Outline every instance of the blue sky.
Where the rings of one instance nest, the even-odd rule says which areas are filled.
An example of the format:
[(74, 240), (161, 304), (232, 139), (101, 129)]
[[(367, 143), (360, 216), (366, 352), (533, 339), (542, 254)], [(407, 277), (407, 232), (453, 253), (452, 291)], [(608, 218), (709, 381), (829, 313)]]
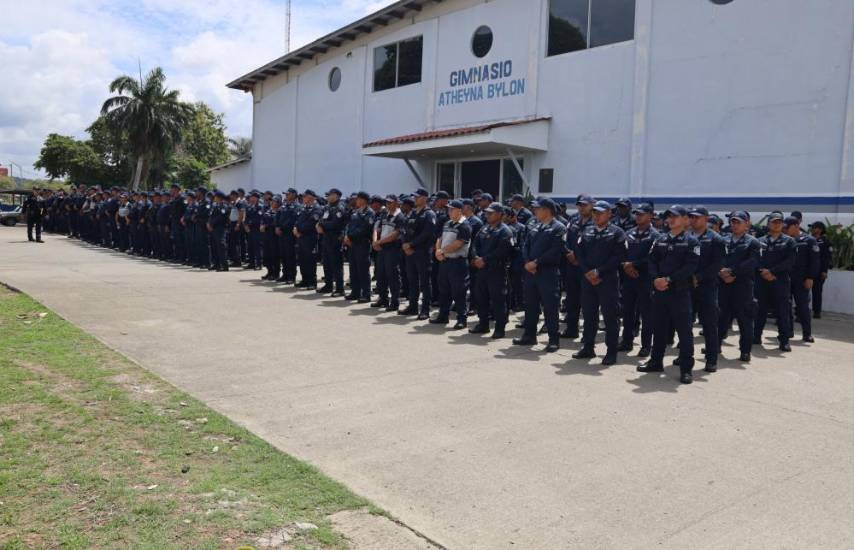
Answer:
[[(160, 65), (166, 71), (169, 86), (180, 90), (185, 101), (203, 100), (225, 115), (230, 136), (251, 136), (251, 97), (224, 87), (226, 83), (284, 53), (285, 1), (279, 0), (0, 0), (0, 68), (5, 78), (0, 90), (0, 165), (8, 166), (11, 161), (23, 166), (25, 175), (35, 175), (32, 165), (48, 132), (85, 137), (85, 128), (97, 117), (100, 106), (108, 94), (108, 84), (118, 74), (136, 74), (138, 59), (144, 71)], [(292, 47), (297, 47), (388, 4), (394, 0), (293, 0)]]

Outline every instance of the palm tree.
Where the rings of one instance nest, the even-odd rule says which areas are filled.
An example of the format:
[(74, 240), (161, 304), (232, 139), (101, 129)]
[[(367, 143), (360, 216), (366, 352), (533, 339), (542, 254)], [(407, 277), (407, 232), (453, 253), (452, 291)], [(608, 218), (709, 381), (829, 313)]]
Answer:
[(239, 137), (237, 138), (229, 138), (229, 153), (237, 158), (245, 158), (252, 154), (252, 140), (249, 138)]
[(165, 88), (165, 76), (161, 68), (157, 67), (148, 73), (145, 78), (138, 81), (127, 75), (120, 76), (111, 83), (109, 88), (112, 93), (119, 94), (106, 100), (100, 112), (113, 127), (124, 131), (128, 137), (133, 154), (136, 158), (132, 189), (138, 190), (143, 173), (145, 162), (164, 157), (180, 142), (182, 128), (189, 120), (192, 114), (192, 106), (179, 100), (179, 92)]

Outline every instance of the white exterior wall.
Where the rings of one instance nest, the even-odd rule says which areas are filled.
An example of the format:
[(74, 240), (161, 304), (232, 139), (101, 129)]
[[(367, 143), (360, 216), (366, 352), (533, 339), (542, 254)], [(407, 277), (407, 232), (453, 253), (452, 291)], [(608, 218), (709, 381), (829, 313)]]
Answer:
[[(608, 199), (623, 195), (658, 201), (702, 202), (716, 211), (741, 206), (760, 213), (776, 207), (814, 212), (813, 217), (849, 218), (854, 208), (854, 1), (738, 0), (722, 7), (705, 0), (637, 0), (635, 40), (547, 58), (548, 0), (448, 0), (366, 35), (258, 84), (255, 89), (253, 187), (280, 191), (290, 186), (325, 191), (329, 186), (382, 193), (412, 190), (418, 183), (401, 160), (364, 157), (360, 147), (367, 142), (406, 134), (527, 117), (551, 116), (549, 152), (525, 155), (525, 171), (536, 195), (540, 168), (555, 169), (554, 196), (566, 200), (583, 191)], [(438, 96), (449, 88), (451, 71), (504, 60), (513, 61), (513, 79), (525, 78), (525, 94), (440, 107)], [(373, 93), (373, 48), (421, 34), (423, 39), (422, 83)], [(483, 60), (476, 59), (469, 48), (473, 31), (483, 23), (493, 28), (494, 47)], [(434, 159), (411, 159), (429, 187), (433, 184)], [(333, 94), (327, 87), (328, 72), (337, 65), (343, 73), (341, 88)]]
[(242, 188), (248, 191), (251, 187), (252, 181), (252, 176), (251, 161), (234, 165), (221, 169), (212, 171), (210, 174), (212, 184), (218, 189), (226, 193), (228, 193), (239, 188)]

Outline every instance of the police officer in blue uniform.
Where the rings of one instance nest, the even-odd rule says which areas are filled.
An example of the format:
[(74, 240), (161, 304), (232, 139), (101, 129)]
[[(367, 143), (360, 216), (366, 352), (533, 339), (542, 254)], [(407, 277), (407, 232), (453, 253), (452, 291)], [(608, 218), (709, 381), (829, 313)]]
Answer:
[[(577, 251), (579, 240), (585, 229), (593, 223), (592, 211), (595, 201), (588, 195), (582, 194), (577, 197), (576, 204), (577, 212), (569, 217), (567, 225), (567, 236), (565, 244), (565, 259), (563, 267), (563, 281), (566, 294), (564, 322), (566, 323), (566, 328), (559, 336), (572, 339), (579, 337), (579, 322), (581, 310), (581, 282), (583, 277), (577, 256)], [(590, 321), (598, 323), (598, 318)]]
[(344, 298), (361, 303), (370, 303), (371, 291), (370, 262), (371, 243), (374, 225), (374, 211), (368, 207), (371, 197), (367, 192), (361, 191), (356, 196), (355, 209), (350, 213), (344, 236), (344, 245), (349, 249), (350, 265), (350, 281), (351, 293)]
[(229, 268), (225, 238), (229, 215), (231, 209), (230, 205), (226, 202), (226, 196), (222, 191), (216, 190), (214, 193), (214, 200), (211, 206), (208, 220), (206, 228), (209, 234), (212, 266), (217, 272), (228, 271)]
[(293, 232), (296, 238), (298, 264), (302, 281), (294, 286), (301, 289), (315, 290), (317, 285), (317, 267), (316, 254), (318, 243), (318, 237), (316, 226), (322, 215), (322, 211), (317, 202), (317, 195), (312, 189), (306, 189), (303, 194), (303, 205), (298, 215)]
[(197, 263), (197, 267), (204, 269), (210, 268), (211, 259), (208, 235), (207, 230), (207, 224), (210, 214), (211, 204), (207, 197), (207, 191), (203, 186), (196, 189), (196, 205), (194, 221), (195, 227), (195, 243)]
[(815, 238), (820, 250), (819, 255), (819, 277), (814, 281), (812, 291), (812, 301), (813, 319), (821, 319), (822, 307), (823, 287), (832, 265), (833, 249), (831, 244), (826, 234), (826, 227), (824, 223), (819, 220), (809, 225), (811, 235)]
[[(441, 237), (445, 225), (450, 218), (448, 211), (448, 203), (450, 199), (450, 195), (444, 190), (440, 190), (433, 197), (431, 208), (434, 212), (436, 216), (436, 220), (434, 241), (438, 241)], [(431, 270), (431, 294), (433, 305), (438, 305), (438, 299), (439, 295), (438, 286), (438, 268)], [(432, 253), (435, 254), (435, 249)]]
[(679, 337), (679, 357), (676, 363), (681, 369), (680, 381), (686, 385), (693, 382), (692, 370), (694, 365), (692, 294), (694, 278), (700, 259), (700, 244), (696, 238), (685, 231), (688, 224), (688, 209), (675, 204), (666, 211), (669, 231), (659, 236), (653, 246), (648, 263), (650, 276), (653, 281), (653, 297), (652, 301), (654, 329), (652, 354), (649, 360), (636, 368), (640, 372), (663, 372), (663, 360), (671, 328), (675, 329)]
[(525, 198), (520, 194), (516, 194), (511, 197), (510, 204), (517, 222), (524, 226), (534, 217), (532, 212), (527, 208), (525, 206)]
[(618, 226), (626, 233), (635, 226), (635, 221), (633, 213), (632, 201), (626, 197), (621, 197), (615, 203), (613, 224)]
[[(409, 303), (406, 309), (400, 311), (400, 315), (418, 315), (419, 320), (428, 320), (431, 303), (430, 273), (431, 267), (431, 251), (435, 244), (435, 236), (436, 218), (435, 214), (427, 205), (429, 194), (425, 189), (417, 189), (414, 194), (415, 208), (410, 215), (406, 234), (403, 245), (403, 250), (406, 257), (406, 268), (409, 287)], [(419, 309), (419, 294), (421, 298), (421, 304)]]
[[(171, 225), (171, 214), (170, 193), (165, 191), (160, 192), (161, 199), (157, 214), (158, 235), (160, 242), (160, 249), (158, 258), (163, 261), (170, 260), (172, 256)], [(109, 199), (107, 206), (107, 214), (111, 221), (115, 218), (115, 214), (118, 208), (118, 199)], [(116, 225), (110, 222), (111, 244), (112, 249), (117, 246)], [(110, 209), (115, 204), (115, 211)]]
[(705, 344), (704, 352), (706, 363), (705, 372), (716, 372), (720, 343), (718, 331), (718, 321), (720, 314), (718, 303), (720, 279), (718, 275), (722, 266), (725, 253), (725, 240), (709, 226), (709, 211), (704, 206), (696, 205), (689, 213), (692, 234), (700, 244), (700, 259), (694, 278), (694, 306), (702, 327)]
[(527, 235), (527, 226), (522, 224), (517, 217), (518, 212), (511, 207), (505, 208), (505, 223), (511, 231), (513, 239), (513, 247), (510, 258), (509, 269), (508, 310), (516, 312), (524, 310), (524, 288), (523, 283), (524, 263), (522, 253), (522, 248)]
[(757, 313), (754, 324), (753, 338), (754, 345), (761, 345), (763, 332), (766, 322), (769, 309), (773, 309), (777, 322), (779, 350), (786, 352), (791, 351), (789, 341), (791, 330), (790, 308), (791, 272), (795, 257), (795, 240), (783, 233), (784, 215), (780, 212), (772, 212), (768, 217), (766, 234), (759, 238), (760, 248), (759, 274), (755, 284), (755, 294), (757, 301)]
[(317, 230), (321, 240), (322, 262), (324, 274), (324, 285), (316, 291), (319, 293), (329, 293), (344, 294), (344, 286), (342, 244), (344, 231), (348, 223), (347, 210), (340, 200), (342, 193), (338, 188), (331, 188), (326, 195), (327, 203), (323, 209), (321, 219), (318, 223)]
[(244, 236), (243, 224), (245, 217), (245, 210), (246, 204), (245, 200), (241, 198), (238, 192), (235, 190), (229, 193), (228, 199), (231, 207), (229, 217), (227, 232), (227, 240), (228, 254), (231, 267), (241, 267), (243, 253), (242, 251)]
[[(811, 327), (810, 294), (815, 281), (819, 277), (820, 261), (820, 249), (816, 239), (807, 233), (801, 232), (801, 219), (791, 215), (784, 220), (785, 232), (795, 240), (795, 255), (791, 278), (791, 295), (795, 305), (796, 318), (801, 326), (804, 342), (814, 342)], [(794, 337), (794, 324), (792, 320), (790, 337)]]
[(582, 307), (585, 321), (581, 349), (572, 356), (576, 359), (586, 359), (595, 357), (595, 339), (598, 328), (598, 316), (601, 309), (605, 326), (607, 351), (602, 361), (602, 365), (612, 365), (616, 363), (619, 341), (619, 268), (626, 256), (626, 236), (624, 231), (610, 222), (612, 214), (612, 206), (606, 201), (597, 201), (593, 208), (593, 224), (587, 226), (580, 237), (576, 253), (582, 275), (581, 292)]
[(276, 231), (276, 222), (279, 217), (282, 199), (280, 195), (272, 195), (269, 200), (269, 207), (263, 211), (260, 229), (263, 239), (263, 262), (268, 272), (261, 278), (264, 280), (273, 281), (277, 281), (280, 275), (281, 265), (279, 237)]
[(261, 260), (262, 262), (260, 245), (261, 235), (260, 228), (262, 220), (263, 207), (260, 203), (260, 193), (253, 191), (248, 196), (248, 202), (245, 209), (244, 221), (243, 225), (246, 236), (248, 259), (246, 269), (261, 270)]
[(528, 233), (523, 249), (524, 264), (525, 306), (524, 331), (523, 336), (512, 341), (514, 345), (532, 346), (537, 343), (536, 337), (541, 307), (544, 316), (549, 340), (545, 350), (550, 353), (559, 350), (560, 264), (564, 258), (564, 243), (567, 233), (566, 227), (556, 219), (557, 205), (550, 198), (540, 198), (532, 203), (537, 221), (529, 224)]
[(448, 208), (449, 219), (445, 222), (441, 236), (436, 242), (435, 253), (438, 269), (439, 297), (439, 311), (437, 316), (430, 320), (430, 324), (447, 324), (449, 320), (450, 309), (453, 301), (457, 317), (457, 321), (453, 328), (459, 330), (467, 327), (467, 310), (468, 306), (466, 296), (469, 276), (468, 259), (471, 242), (471, 227), (466, 221), (462, 211), (462, 201), (454, 200), (449, 203)]
[(178, 184), (172, 184), (170, 187), (170, 238), (172, 245), (173, 254), (171, 259), (182, 264), (186, 259), (186, 251), (184, 247), (183, 229), (180, 222), (186, 208), (186, 202)]
[[(282, 261), (282, 275), (277, 281), (287, 284), (295, 284), (297, 265), (296, 238), (293, 232), (301, 207), (297, 199), (298, 193), (296, 189), (290, 188), (286, 192), (284, 202), (278, 213), (276, 221), (276, 233), (279, 237), (280, 253)], [(344, 295), (342, 290), (337, 296)]]
[(621, 265), (623, 276), (622, 285), (623, 311), (623, 335), (618, 351), (628, 352), (632, 350), (637, 327), (641, 326), (641, 347), (638, 357), (648, 357), (652, 344), (653, 327), (651, 315), (652, 283), (648, 269), (648, 258), (653, 244), (660, 234), (651, 226), (654, 210), (650, 203), (641, 203), (634, 209), (635, 226), (630, 229), (626, 236), (627, 250), (625, 259)]
[(397, 311), (400, 305), (401, 280), (400, 275), (401, 255), (401, 239), (406, 227), (406, 218), (399, 208), (400, 200), (396, 195), (388, 195), (385, 200), (385, 209), (375, 226), (375, 232), (372, 247), (376, 254), (375, 272), (377, 282), (378, 300), (370, 306), (376, 308), (384, 308), (388, 312)]
[(749, 234), (750, 224), (750, 215), (745, 211), (736, 211), (730, 214), (730, 232), (726, 238), (724, 262), (719, 275), (721, 282), (719, 294), (720, 315), (718, 329), (721, 342), (725, 340), (733, 319), (737, 320), (740, 332), (739, 339), (740, 361), (748, 363), (751, 359), (751, 347), (753, 343), (753, 332), (757, 306), (754, 296), (755, 277), (759, 265), (760, 247), (759, 241)]
[(488, 223), (480, 231), (474, 241), (472, 265), (476, 272), (475, 294), (479, 322), (469, 332), (475, 334), (484, 334), (489, 332), (490, 314), (495, 321), (495, 329), (491, 337), (495, 339), (504, 338), (508, 316), (508, 266), (514, 250), (513, 233), (504, 222), (504, 208), (498, 203), (493, 203), (484, 210)]
[(195, 229), (193, 219), (197, 207), (195, 194), (190, 191), (184, 192), (184, 197), (187, 204), (180, 222), (183, 229), (184, 247), (186, 254), (185, 265), (192, 266), (196, 264), (197, 253), (194, 246), (195, 240)]

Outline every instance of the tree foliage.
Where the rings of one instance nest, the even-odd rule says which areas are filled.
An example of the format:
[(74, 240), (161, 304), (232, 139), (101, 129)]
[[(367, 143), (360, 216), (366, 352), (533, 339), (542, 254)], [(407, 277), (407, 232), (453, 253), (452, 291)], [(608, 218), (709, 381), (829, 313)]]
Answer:
[(220, 113), (215, 113), (209, 106), (202, 102), (198, 102), (193, 105), (193, 114), (182, 133), (182, 143), (178, 151), (187, 156), (192, 157), (208, 167), (216, 166), (225, 163), (229, 158), (228, 140), (225, 133), (224, 115)]

